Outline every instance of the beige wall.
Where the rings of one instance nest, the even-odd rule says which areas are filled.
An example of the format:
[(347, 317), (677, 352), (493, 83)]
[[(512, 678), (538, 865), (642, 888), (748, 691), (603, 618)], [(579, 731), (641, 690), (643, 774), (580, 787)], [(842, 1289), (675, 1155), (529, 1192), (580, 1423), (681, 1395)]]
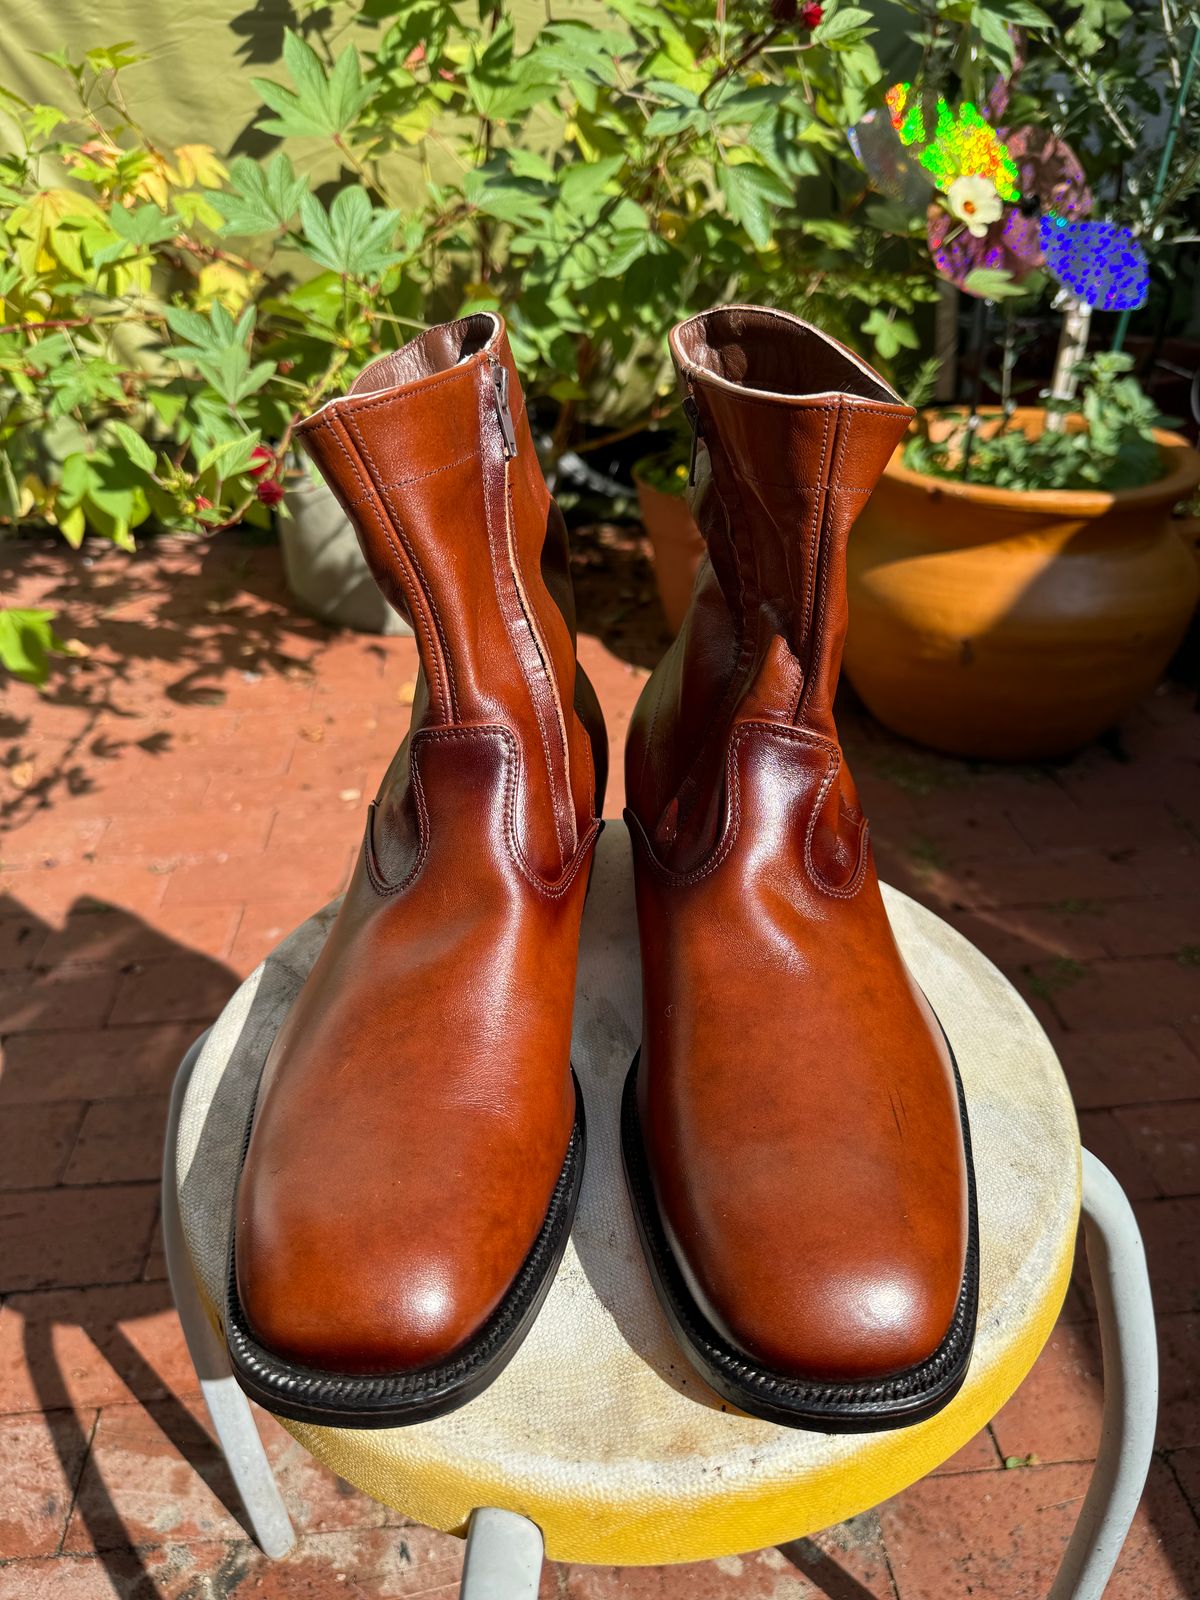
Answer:
[[(262, 155), (273, 143), (251, 129), (260, 102), (251, 81), (253, 75), (285, 79), (279, 64), (284, 28), (295, 23), (296, 10), (284, 0), (186, 0), (170, 5), (161, 0), (8, 0), (3, 9), (3, 36), (0, 45), (0, 83), (29, 100), (68, 106), (69, 87), (58, 70), (35, 54), (64, 48), (77, 59), (89, 48), (130, 40), (150, 59), (121, 73), (132, 112), (154, 143), (167, 149), (185, 143), (207, 143), (223, 154), (235, 149)], [(314, 142), (291, 141), (288, 148), (298, 168), (319, 184), (337, 174), (335, 152)], [(527, 30), (545, 15), (543, 0), (509, 0), (508, 9)], [(415, 158), (395, 157), (388, 177), (403, 198), (406, 171), (419, 181)], [(562, 17), (594, 16), (600, 8), (594, 0), (560, 0), (555, 13)], [(341, 37), (369, 42), (369, 31), (350, 24)], [(334, 7), (334, 15), (352, 16), (350, 7)]]

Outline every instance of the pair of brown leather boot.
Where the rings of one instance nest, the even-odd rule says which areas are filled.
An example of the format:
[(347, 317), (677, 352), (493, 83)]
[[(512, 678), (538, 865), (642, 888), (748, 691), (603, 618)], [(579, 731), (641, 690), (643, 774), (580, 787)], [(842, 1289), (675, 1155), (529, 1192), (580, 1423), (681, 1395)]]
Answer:
[[(848, 351), (790, 314), (731, 306), (683, 322), (670, 338), (695, 436), (696, 513), (709, 548), (682, 632), (643, 690), (629, 735), (626, 779), (644, 981), (644, 1043), (627, 1080), (622, 1135), (630, 1191), (656, 1291), (688, 1357), (720, 1395), (748, 1412), (793, 1425), (841, 1431), (914, 1422), (946, 1403), (963, 1379), (974, 1330), (977, 1252), (967, 1124), (952, 1053), (892, 938), (831, 710), (845, 624), (844, 548), (851, 524), (912, 415), (887, 385)], [(569, 1058), (579, 929), (604, 792), (606, 744), (598, 702), (578, 662), (564, 522), (542, 479), (502, 321), (485, 313), (435, 329), (378, 362), (297, 431), (354, 522), (377, 581), (412, 624), (422, 663), (411, 727), (369, 810), (363, 848), (337, 921), (267, 1058), (240, 1182), (226, 1324), (241, 1384), (277, 1413), (314, 1422), (370, 1427), (419, 1421), (462, 1404), (496, 1377), (533, 1321), (565, 1248), (584, 1168), (584, 1110)]]

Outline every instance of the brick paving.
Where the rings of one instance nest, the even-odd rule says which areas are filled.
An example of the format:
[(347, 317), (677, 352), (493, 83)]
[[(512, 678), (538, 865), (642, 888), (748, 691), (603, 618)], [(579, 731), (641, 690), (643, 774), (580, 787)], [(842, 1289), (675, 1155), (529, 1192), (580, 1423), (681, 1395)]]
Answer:
[[(157, 1222), (157, 1170), (166, 1092), (184, 1047), (273, 943), (344, 884), (369, 792), (404, 731), (416, 662), (411, 642), (339, 635), (295, 613), (283, 588), (277, 550), (229, 536), (204, 547), (163, 540), (132, 560), (102, 549), (80, 557), (50, 545), (0, 545), (0, 594), (61, 610), (59, 629), (87, 649), (43, 696), (9, 683), (0, 695), (0, 1397), (0, 1600), (120, 1596), (453, 1596), (462, 1546), (392, 1515), (326, 1474), (268, 1417), (262, 1425), (302, 1542), (285, 1562), (267, 1563), (247, 1540), (198, 1395), (166, 1286)], [(1053, 767), (991, 769), (934, 757), (889, 737), (848, 703), (842, 721), (885, 876), (953, 922), (993, 958), (1027, 996), (1056, 1044), (1076, 1097), (1084, 1139), (1115, 1171), (1137, 1205), (1157, 1296), (1164, 1384), (1158, 1455), (1110, 1597), (1177, 1600), (1200, 1593), (1200, 723), (1187, 690), (1166, 685), (1109, 742)], [(656, 1569), (547, 1568), (542, 1594), (577, 1600), (808, 1600), (921, 1600), (1044, 1595), (1084, 1492), (1100, 1429), (1099, 1346), (1086, 1275), (1079, 1272), (1053, 1337), (1027, 1382), (987, 1429), (938, 1472), (868, 1515), (810, 1541), (700, 1566)], [(615, 763), (607, 810), (619, 812), (620, 748), (631, 705), (662, 641), (647, 570), (635, 541), (604, 531), (579, 545), (582, 654), (607, 710)]]

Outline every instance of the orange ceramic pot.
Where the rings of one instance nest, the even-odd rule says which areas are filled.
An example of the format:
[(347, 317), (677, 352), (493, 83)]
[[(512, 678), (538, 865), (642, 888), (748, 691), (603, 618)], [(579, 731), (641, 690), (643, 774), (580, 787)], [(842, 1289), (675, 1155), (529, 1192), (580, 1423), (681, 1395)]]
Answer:
[(683, 494), (670, 493), (646, 481), (635, 470), (634, 477), (641, 518), (652, 548), (657, 589), (671, 634), (678, 632), (689, 605), (696, 573), (705, 554), (705, 543)]
[[(890, 729), (933, 748), (958, 755), (997, 760), (1037, 759), (1071, 753), (1113, 726), (1158, 680), (1185, 632), (1198, 598), (1197, 566), (1172, 521), (1172, 509), (1200, 483), (1200, 456), (1176, 433), (1157, 433), (1164, 474), (1151, 485), (1120, 491), (1015, 491), (931, 477), (905, 469), (899, 448), (850, 537), (848, 556), (850, 622), (845, 654), (846, 673), (870, 711)], [(1016, 413), (1017, 425), (1040, 432), (1045, 413), (1031, 409)]]

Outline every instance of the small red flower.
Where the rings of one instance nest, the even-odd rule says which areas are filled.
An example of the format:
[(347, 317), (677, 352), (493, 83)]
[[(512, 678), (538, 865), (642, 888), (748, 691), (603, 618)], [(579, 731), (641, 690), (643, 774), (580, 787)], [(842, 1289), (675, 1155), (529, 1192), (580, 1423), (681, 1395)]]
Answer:
[(199, 495), (195, 498), (194, 504), (197, 511), (212, 509), (214, 503), (205, 496)]
[(264, 505), (269, 506), (277, 505), (284, 497), (284, 487), (277, 479), (267, 479), (257, 484), (256, 493), (258, 501)]
[(816, 0), (810, 0), (800, 8), (799, 19), (802, 25), (809, 29), (815, 29), (823, 21), (823, 6)]
[(251, 474), (256, 478), (260, 477), (274, 465), (275, 461), (274, 453), (266, 446), (258, 445), (252, 452), (248, 469)]

